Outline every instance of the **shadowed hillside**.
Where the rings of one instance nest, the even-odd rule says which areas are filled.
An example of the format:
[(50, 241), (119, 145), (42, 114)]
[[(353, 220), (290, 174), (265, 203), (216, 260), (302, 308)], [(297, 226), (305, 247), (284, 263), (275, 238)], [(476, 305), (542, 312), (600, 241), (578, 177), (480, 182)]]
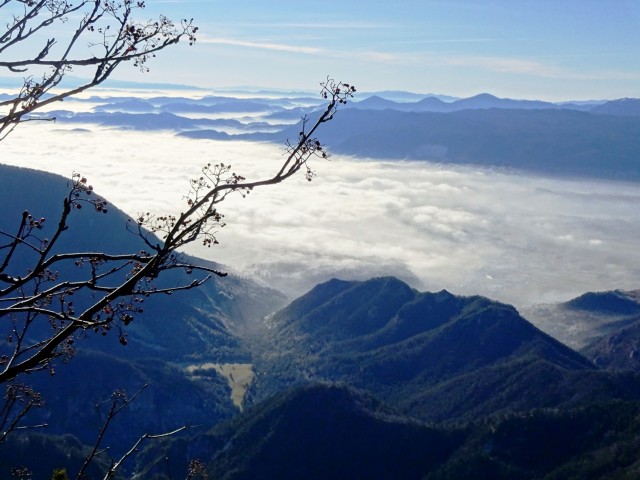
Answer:
[[(241, 329), (244, 324), (269, 313), (284, 304), (284, 296), (278, 292), (233, 276), (222, 278), (213, 277), (200, 288), (155, 297), (144, 304), (144, 311), (127, 329), (130, 346), (122, 348), (115, 338), (87, 340), (92, 347), (112, 352), (116, 348), (118, 355), (139, 357), (159, 357), (176, 361), (189, 359), (207, 361), (224, 359), (226, 355), (232, 360), (248, 357), (233, 331)], [(10, 232), (16, 228), (25, 209), (37, 217), (47, 219), (41, 235), (46, 236), (55, 225), (61, 210), (64, 197), (68, 191), (67, 180), (58, 176), (36, 171), (0, 165), (0, 184), (3, 190), (3, 201), (0, 205), (0, 229)], [(60, 239), (57, 252), (100, 251), (114, 254), (136, 252), (147, 247), (138, 236), (127, 229), (127, 216), (110, 204), (106, 215), (86, 208), (72, 212), (69, 228)], [(168, 272), (161, 278), (158, 287), (171, 287), (190, 284), (195, 277), (181, 270)], [(28, 266), (29, 258), (21, 258), (13, 273), (20, 276)], [(195, 261), (221, 270), (225, 267), (202, 260)], [(72, 268), (59, 273), (72, 279), (75, 272)]]
[(169, 441), (158, 452), (148, 448), (138, 456), (138, 474), (145, 478), (168, 479), (167, 472), (180, 472), (187, 465), (171, 459), (184, 458), (187, 451), (203, 460), (211, 477), (227, 480), (262, 478), (275, 479), (388, 479), (393, 478), (439, 480), (517, 480), (583, 478), (597, 479), (634, 478), (637, 471), (637, 451), (640, 435), (638, 403), (611, 402), (567, 410), (537, 410), (521, 416), (512, 415), (452, 428), (430, 426), (399, 416), (361, 392), (334, 385), (312, 385), (279, 394), (231, 421), (220, 425), (208, 433)]

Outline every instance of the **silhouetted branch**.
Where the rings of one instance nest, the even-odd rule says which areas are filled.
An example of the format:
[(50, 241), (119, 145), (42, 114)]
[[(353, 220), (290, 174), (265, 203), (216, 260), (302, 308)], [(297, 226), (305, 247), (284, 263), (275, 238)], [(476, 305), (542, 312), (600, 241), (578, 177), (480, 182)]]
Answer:
[(0, 411), (0, 445), (4, 443), (9, 434), (15, 431), (20, 430), (43, 427), (47, 425), (19, 426), (18, 425), (33, 407), (39, 407), (43, 405), (43, 401), (41, 395), (30, 387), (20, 383), (13, 383), (7, 386), (5, 397), (5, 401)]
[[(176, 23), (164, 16), (154, 21), (138, 21), (133, 18), (134, 11), (144, 9), (144, 2), (131, 0), (84, 0), (75, 2), (67, 0), (44, 0), (36, 1), (6, 0), (0, 3), (0, 14), (7, 18), (6, 31), (0, 34), (0, 70), (5, 69), (12, 73), (24, 74), (20, 91), (14, 98), (0, 102), (0, 108), (5, 106), (5, 111), (0, 111), (0, 142), (21, 122), (32, 119), (28, 115), (51, 104), (83, 92), (104, 82), (122, 62), (130, 62), (143, 72), (148, 71), (147, 62), (162, 50), (185, 39), (192, 45), (196, 40), (195, 35), (198, 29), (191, 20), (183, 19)], [(64, 87), (62, 82), (67, 73), (75, 68), (87, 68), (91, 70), (87, 81), (76, 87)], [(30, 58), (12, 59), (14, 50), (21, 54), (20, 47), (31, 42), (42, 44), (37, 54)], [(54, 38), (56, 25), (77, 20), (76, 26), (67, 37), (60, 39)]]
[(145, 440), (152, 439), (159, 439), (169, 437), (186, 430), (191, 427), (187, 426), (184, 426), (172, 431), (160, 434), (143, 434), (134, 444), (118, 461), (114, 462), (105, 475), (104, 480), (112, 479), (118, 469), (122, 464), (125, 461), (132, 455), (137, 452), (140, 446)]
[[(200, 287), (212, 275), (224, 277), (225, 273), (215, 269), (185, 261), (178, 251), (194, 241), (200, 241), (208, 247), (217, 244), (216, 232), (224, 226), (224, 216), (217, 208), (230, 194), (248, 195), (254, 188), (281, 183), (302, 169), (309, 180), (314, 176), (308, 162), (313, 158), (329, 158), (325, 148), (314, 136), (320, 126), (333, 118), (337, 108), (353, 95), (355, 87), (329, 80), (322, 84), (321, 95), (329, 102), (313, 124), (306, 118), (296, 144), (288, 143), (286, 156), (277, 172), (270, 178), (252, 181), (232, 171), (231, 166), (222, 164), (204, 166), (201, 177), (191, 181), (185, 211), (179, 215), (156, 216), (148, 213), (139, 216), (128, 228), (139, 236), (151, 252), (108, 254), (100, 252), (56, 252), (54, 248), (67, 230), (73, 211), (88, 206), (100, 213), (107, 213), (107, 203), (95, 193), (85, 177), (74, 173), (68, 194), (63, 200), (61, 213), (50, 238), (44, 239), (40, 236), (50, 222), (24, 211), (15, 234), (1, 232), (8, 241), (0, 249), (7, 252), (0, 259), (0, 319), (8, 319), (12, 326), (8, 336), (10, 348), (0, 358), (0, 383), (10, 381), (22, 373), (49, 368), (52, 360), (60, 355), (73, 355), (76, 332), (89, 331), (105, 334), (115, 326), (120, 330), (119, 341), (127, 345), (126, 335), (122, 331), (142, 310), (142, 305), (147, 297)], [(187, 283), (170, 287), (157, 287), (154, 282), (164, 271), (181, 269), (188, 273), (196, 271), (210, 274)], [(35, 259), (22, 274), (13, 269), (15, 256), (23, 249), (31, 251)], [(76, 269), (78, 278), (60, 278), (60, 270)], [(34, 326), (38, 321), (51, 325), (48, 333), (41, 328), (35, 333)]]

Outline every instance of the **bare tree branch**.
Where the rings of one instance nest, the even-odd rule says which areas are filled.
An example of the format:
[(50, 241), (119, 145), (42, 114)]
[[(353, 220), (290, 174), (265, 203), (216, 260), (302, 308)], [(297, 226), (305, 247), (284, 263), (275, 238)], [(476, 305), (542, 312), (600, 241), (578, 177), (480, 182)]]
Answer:
[(148, 439), (160, 439), (175, 435), (190, 428), (189, 426), (183, 426), (181, 427), (169, 432), (158, 434), (145, 434), (140, 437), (128, 451), (123, 454), (121, 458), (112, 464), (112, 465), (103, 478), (105, 480), (111, 479), (115, 474), (122, 464), (125, 461), (132, 455), (137, 452), (141, 444)]
[[(191, 20), (185, 18), (176, 23), (163, 15), (155, 21), (139, 21), (132, 18), (135, 12), (144, 8), (144, 2), (131, 0), (86, 0), (74, 2), (67, 0), (46, 0), (34, 1), (6, 0), (0, 3), (0, 13), (12, 18), (6, 25), (6, 31), (0, 34), (0, 70), (4, 69), (12, 73), (24, 74), (20, 91), (14, 98), (0, 102), (0, 108), (5, 107), (5, 111), (0, 111), (0, 141), (5, 138), (20, 122), (35, 118), (28, 115), (51, 104), (83, 92), (104, 82), (122, 62), (130, 62), (143, 72), (148, 71), (147, 62), (163, 49), (185, 40), (191, 45), (196, 41), (195, 35), (198, 29)], [(88, 81), (78, 86), (70, 88), (63, 85), (63, 78), (76, 67), (90, 69)], [(47, 28), (57, 24), (76, 22), (76, 26), (69, 37), (60, 40), (47, 35)], [(31, 41), (42, 42), (42, 46), (36, 55), (31, 58), (12, 59), (13, 50), (19, 51), (21, 45)]]
[[(91, 451), (86, 457), (77, 475), (78, 480), (85, 478), (87, 469), (97, 456), (104, 452), (100, 447), (105, 437), (107, 431), (110, 425), (119, 412), (131, 404), (149, 385), (143, 385), (133, 396), (129, 397), (122, 391), (117, 391), (113, 393), (111, 400), (110, 406), (105, 419), (102, 423)], [(96, 405), (97, 410), (100, 405)], [(116, 471), (112, 467), (110, 470)]]
[[(0, 264), (0, 320), (9, 318), (15, 327), (9, 337), (14, 348), (0, 357), (0, 383), (10, 381), (25, 372), (47, 368), (55, 357), (68, 354), (76, 333), (91, 330), (106, 333), (113, 326), (120, 328), (128, 325), (142, 310), (141, 305), (147, 297), (195, 288), (207, 281), (211, 274), (225, 276), (224, 272), (185, 261), (178, 251), (196, 240), (209, 247), (218, 243), (216, 236), (218, 229), (224, 227), (223, 216), (217, 208), (230, 194), (248, 195), (254, 188), (281, 183), (302, 170), (309, 181), (314, 175), (309, 163), (312, 158), (326, 159), (329, 155), (315, 135), (319, 127), (332, 119), (340, 105), (353, 95), (355, 88), (329, 79), (321, 86), (321, 94), (328, 102), (314, 122), (304, 121), (296, 143), (287, 143), (287, 153), (278, 171), (270, 178), (252, 181), (232, 171), (230, 164), (205, 165), (200, 177), (191, 181), (185, 211), (179, 215), (156, 216), (149, 213), (141, 215), (129, 226), (152, 251), (118, 254), (67, 252), (57, 253), (53, 250), (67, 230), (73, 210), (88, 204), (98, 212), (106, 212), (106, 202), (94, 193), (86, 178), (76, 173), (70, 185), (70, 190), (62, 205), (62, 212), (50, 240), (40, 240), (38, 236), (48, 222), (44, 219), (36, 219), (27, 212), (23, 213), (16, 236), (3, 232), (9, 240), (4, 247), (7, 252)], [(160, 288), (153, 283), (164, 271), (182, 269), (187, 273), (202, 272), (210, 274), (181, 285)], [(7, 274), (15, 254), (21, 247), (36, 252), (36, 258), (24, 275)], [(32, 332), (38, 319), (51, 324), (51, 330), (44, 336), (32, 336), (30, 342), (25, 343), (27, 330)], [(79, 279), (60, 279), (56, 269), (66, 265), (78, 268)], [(127, 344), (126, 336), (120, 331), (120, 343)]]
[(0, 411), (0, 445), (4, 443), (9, 434), (17, 430), (27, 428), (37, 428), (43, 425), (34, 426), (20, 427), (18, 425), (33, 407), (39, 407), (43, 405), (43, 401), (41, 395), (30, 387), (21, 383), (12, 383), (7, 386), (5, 397), (5, 401)]

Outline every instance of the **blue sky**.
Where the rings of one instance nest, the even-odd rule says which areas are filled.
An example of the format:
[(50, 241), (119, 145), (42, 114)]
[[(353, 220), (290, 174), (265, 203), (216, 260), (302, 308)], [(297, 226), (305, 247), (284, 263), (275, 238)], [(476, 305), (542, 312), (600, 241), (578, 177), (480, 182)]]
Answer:
[[(201, 28), (197, 45), (189, 49), (185, 45), (164, 54), (154, 63), (152, 73), (143, 79), (150, 81), (186, 83), (211, 88), (242, 86), (314, 90), (319, 81), (329, 75), (355, 84), (362, 90), (404, 90), (466, 96), (484, 92), (510, 98), (539, 98), (553, 100), (640, 97), (640, 0), (509, 0), (410, 0), (391, 2), (348, 0), (333, 2), (277, 0), (239, 0), (233, 1), (199, 0), (147, 0), (146, 16), (162, 12), (173, 18), (193, 17)], [(136, 74), (126, 67), (118, 74), (119, 78), (130, 78)]]

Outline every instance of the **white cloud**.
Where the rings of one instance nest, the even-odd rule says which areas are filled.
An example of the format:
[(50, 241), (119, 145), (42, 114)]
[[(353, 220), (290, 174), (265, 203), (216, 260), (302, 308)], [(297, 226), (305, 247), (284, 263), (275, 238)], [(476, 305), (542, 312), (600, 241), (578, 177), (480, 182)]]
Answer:
[[(314, 164), (319, 177), (310, 184), (301, 177), (281, 185), (257, 190), (245, 199), (234, 197), (222, 207), (228, 224), (219, 234), (221, 245), (212, 249), (193, 246), (191, 252), (229, 265), (235, 270), (273, 279), (272, 284), (284, 285), (286, 279), (292, 293), (332, 275), (361, 278), (368, 275), (395, 274), (414, 281), (417, 287), (436, 291), (445, 288), (459, 294), (481, 294), (517, 305), (565, 299), (591, 289), (638, 288), (640, 281), (640, 251), (636, 245), (640, 234), (640, 222), (635, 221), (640, 200), (640, 185), (631, 183), (574, 181), (521, 176), (476, 168), (459, 168), (416, 162), (363, 161), (335, 156), (330, 162)], [(179, 212), (188, 181), (207, 162), (231, 163), (236, 171), (254, 179), (272, 173), (283, 157), (280, 146), (242, 142), (192, 141), (168, 133), (119, 131), (92, 127), (95, 132), (61, 132), (69, 126), (22, 125), (2, 145), (2, 162), (52, 171), (67, 176), (76, 170), (88, 176), (98, 192), (130, 214), (146, 210), (160, 213)], [(38, 138), (37, 150), (32, 139)]]
[(289, 52), (316, 55), (325, 51), (323, 49), (315, 47), (309, 47), (264, 41), (252, 41), (240, 40), (231, 38), (215, 37), (205, 35), (201, 35), (197, 38), (199, 43), (213, 44), (217, 44), (243, 47), (257, 49), (284, 52)]

